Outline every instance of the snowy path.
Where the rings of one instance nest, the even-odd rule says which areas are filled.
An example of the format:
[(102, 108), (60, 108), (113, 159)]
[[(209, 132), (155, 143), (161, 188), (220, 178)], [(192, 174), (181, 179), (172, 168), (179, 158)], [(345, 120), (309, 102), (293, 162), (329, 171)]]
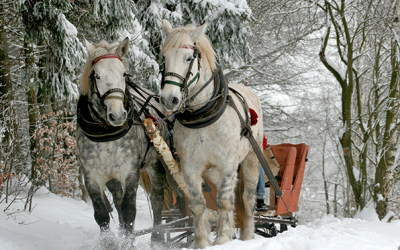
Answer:
[[(97, 241), (99, 230), (94, 220), (92, 207), (82, 201), (69, 198), (62, 198), (50, 193), (43, 187), (34, 198), (35, 207), (32, 213), (20, 212), (24, 204), (13, 204), (7, 213), (2, 212), (6, 204), (0, 204), (0, 250), (77, 250), (98, 249)], [(358, 219), (347, 219), (339, 220), (329, 215), (319, 220), (294, 228), (273, 238), (268, 239), (257, 236), (255, 240), (244, 242), (236, 240), (220, 246), (207, 247), (208, 250), (256, 250), (260, 249), (287, 250), (293, 249), (300, 250), (344, 250), (348, 249), (355, 250), (397, 250), (400, 246), (400, 221), (385, 223), (377, 221), (369, 221)], [(138, 200), (138, 211), (135, 229), (149, 228), (152, 224), (147, 200), (145, 195), (141, 189)], [(151, 248), (149, 244), (150, 240), (148, 235), (137, 238), (137, 249), (145, 250)], [(113, 231), (116, 232), (117, 221), (112, 221), (111, 226)], [(113, 218), (117, 219), (115, 213)]]

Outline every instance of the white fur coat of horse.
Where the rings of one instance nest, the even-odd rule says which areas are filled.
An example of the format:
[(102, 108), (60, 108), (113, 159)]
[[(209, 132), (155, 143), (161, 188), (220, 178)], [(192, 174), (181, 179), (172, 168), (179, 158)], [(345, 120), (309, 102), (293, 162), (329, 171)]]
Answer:
[[(217, 236), (213, 244), (222, 244), (231, 240), (234, 235), (234, 211), (235, 188), (237, 181), (237, 172), (239, 164), (243, 167), (244, 189), (242, 194), (244, 209), (244, 216), (237, 214), (244, 221), (240, 236), (242, 240), (254, 239), (254, 225), (253, 218), (256, 189), (260, 166), (259, 162), (248, 139), (241, 135), (242, 128), (238, 115), (229, 104), (220, 118), (210, 125), (202, 128), (189, 128), (176, 121), (174, 128), (174, 141), (180, 160), (180, 166), (189, 190), (189, 208), (194, 216), (195, 228), (195, 248), (204, 248), (211, 244), (209, 238), (210, 228), (206, 215), (206, 203), (202, 193), (202, 185), (204, 176), (216, 185), (218, 191), (217, 198), (218, 213)], [(199, 90), (212, 75), (216, 68), (216, 55), (209, 40), (205, 35), (206, 24), (199, 27), (192, 25), (181, 27), (173, 28), (168, 21), (163, 20), (163, 30), (167, 37), (162, 50), (165, 61), (165, 72), (172, 72), (184, 77), (189, 69), (190, 62), (194, 60), (194, 66), (191, 70), (192, 74), (188, 80), (194, 82), (188, 88), (188, 97), (180, 87), (172, 84), (165, 84), (162, 90), (161, 101), (167, 109), (174, 112), (182, 108), (183, 103)], [(252, 126), (253, 135), (261, 148), (263, 137), (262, 112), (259, 98), (250, 88), (238, 84), (230, 84), (229, 87), (235, 89), (244, 97), (248, 104), (259, 116), (258, 123)], [(193, 101), (184, 108), (195, 112), (209, 101), (214, 91), (214, 84), (210, 84), (199, 93)], [(242, 116), (246, 116), (245, 111), (237, 96), (232, 91), (228, 92), (232, 97)], [(183, 83), (179, 77), (167, 74), (164, 80)], [(200, 63), (201, 67), (197, 67), (199, 58), (194, 58), (194, 48), (198, 49), (201, 55)], [(199, 82), (193, 80), (199, 72)]]

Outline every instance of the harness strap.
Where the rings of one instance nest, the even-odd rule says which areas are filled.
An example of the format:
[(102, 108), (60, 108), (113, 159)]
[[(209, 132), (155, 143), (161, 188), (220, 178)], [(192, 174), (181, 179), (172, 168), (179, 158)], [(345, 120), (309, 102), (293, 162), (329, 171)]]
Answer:
[(252, 133), (252, 131), (250, 125), (246, 123), (239, 111), (235, 103), (232, 98), (232, 96), (228, 95), (229, 104), (236, 112), (238, 116), (244, 130), (244, 134), (249, 141), (253, 148), (253, 149), (257, 156), (259, 161), (263, 168), (271, 184), (275, 191), (277, 197), (281, 197), (282, 196), (282, 192), (264, 156)]
[(150, 101), (154, 96), (155, 95), (149, 95), (145, 102), (144, 103), (142, 107), (138, 113), (139, 117), (146, 109), (146, 108)]
[(101, 103), (103, 104), (108, 95), (112, 94), (110, 93), (118, 92), (122, 93), (124, 96), (124, 102), (125, 100), (125, 91), (119, 88), (115, 88), (111, 89), (104, 93), (100, 100)]
[[(245, 120), (243, 119), (242, 127), (241, 136), (246, 135), (244, 134), (248, 131), (251, 131), (251, 122), (249, 112), (249, 108), (247, 103), (245, 99), (242, 94), (239, 93), (239, 92), (232, 88), (229, 88), (229, 90), (233, 92), (240, 100), (241, 102), (244, 106), (244, 111), (246, 116)], [(234, 101), (233, 104), (235, 104)], [(233, 102), (233, 99), (232, 100)]]
[(187, 100), (186, 106), (192, 102), (194, 101), (194, 100), (201, 91), (202, 91), (211, 83), (221, 70), (221, 67), (218, 67), (213, 74), (209, 79), (196, 93), (192, 95), (188, 101)]
[[(141, 93), (143, 92), (146, 93), (150, 98), (150, 96), (153, 98), (158, 102), (160, 102), (155, 99), (156, 95), (152, 95), (152, 93), (149, 93), (142, 88), (137, 84), (132, 81), (129, 76), (130, 75), (126, 75), (126, 82), (132, 89), (134, 91), (140, 95), (143, 99), (147, 100), (145, 96)], [(165, 119), (168, 118), (157, 108), (150, 102), (150, 99), (149, 101), (145, 106), (144, 103), (141, 109), (142, 110), (146, 111), (147, 105), (154, 109), (161, 119), (165, 121), (168, 125), (168, 127), (173, 127), (174, 124), (169, 119)]]
[[(185, 78), (178, 74), (173, 72), (168, 72), (163, 75), (165, 76), (173, 76), (179, 78), (183, 83), (185, 80)], [(167, 79), (165, 82), (165, 84), (169, 84), (167, 83), (168, 81)], [(183, 84), (179, 83), (178, 82), (179, 86), (183, 86), (181, 85)], [(172, 82), (174, 81), (169, 81), (171, 82)]]
[(117, 58), (118, 59), (122, 62), (123, 61), (120, 57), (119, 55), (115, 54), (107, 54), (100, 56), (94, 59), (92, 63), (92, 65), (96, 64), (98, 62), (103, 59), (113, 58)]
[(260, 148), (252, 133), (251, 129), (250, 124), (246, 124), (246, 123), (242, 116), (237, 108), (237, 107), (232, 98), (232, 96), (228, 95), (228, 97), (229, 105), (234, 109), (237, 114), (242, 125), (242, 126), (245, 124), (244, 128), (243, 126), (244, 134), (249, 141), (257, 157), (267, 176), (273, 189), (275, 190), (276, 196), (276, 197), (281, 198), (281, 199), (290, 215), (291, 218), (295, 221), (297, 221), (288, 207), (282, 195), (283, 194), (274, 176), (268, 163), (263, 155), (263, 153)]

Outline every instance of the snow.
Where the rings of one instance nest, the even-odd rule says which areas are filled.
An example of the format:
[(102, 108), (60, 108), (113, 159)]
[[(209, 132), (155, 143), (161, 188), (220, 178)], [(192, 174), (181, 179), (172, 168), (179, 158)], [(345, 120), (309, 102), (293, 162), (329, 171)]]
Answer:
[(352, 170), (353, 168), (353, 172), (356, 182), (358, 182), (359, 181), (360, 173), (359, 169), (354, 166), (353, 166)]
[(364, 209), (360, 211), (360, 210), (356, 212), (355, 218), (358, 218), (370, 221), (375, 221), (375, 222), (379, 221), (379, 218), (376, 212), (372, 203), (369, 203)]
[(78, 32), (76, 28), (72, 23), (67, 20), (64, 14), (63, 13), (60, 17), (61, 21), (64, 26), (64, 30), (71, 36), (77, 36), (78, 34)]
[[(60, 197), (49, 192), (42, 187), (34, 197), (33, 202), (35, 207), (31, 213), (22, 211), (23, 202), (13, 203), (7, 211), (3, 212), (7, 204), (0, 203), (0, 250), (42, 250), (99, 249), (98, 237), (99, 229), (93, 217), (93, 209), (90, 203), (86, 203), (79, 199)], [(304, 225), (300, 225), (272, 238), (264, 238), (258, 235), (254, 240), (246, 241), (234, 240), (223, 245), (208, 247), (207, 250), (259, 250), (263, 249), (286, 250), (292, 249), (301, 250), (327, 250), (350, 249), (355, 250), (359, 249), (366, 250), (392, 250), (400, 248), (400, 220), (387, 223), (379, 221), (372, 207), (369, 207), (358, 213), (356, 219), (339, 219), (329, 215)], [(139, 188), (139, 193), (137, 201), (138, 206), (136, 222), (136, 230), (151, 227), (152, 221), (147, 198), (143, 190)], [(147, 250), (151, 249), (149, 234), (136, 239), (137, 249)], [(117, 233), (117, 216), (114, 211), (111, 223), (112, 232)], [(178, 249), (170, 247), (164, 249)]]

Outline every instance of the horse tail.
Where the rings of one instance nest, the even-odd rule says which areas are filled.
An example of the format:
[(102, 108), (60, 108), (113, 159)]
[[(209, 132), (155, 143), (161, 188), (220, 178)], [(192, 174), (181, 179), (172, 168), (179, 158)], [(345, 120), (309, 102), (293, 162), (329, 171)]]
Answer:
[(235, 217), (236, 227), (241, 229), (242, 231), (245, 225), (245, 211), (243, 199), (244, 185), (243, 169), (242, 166), (239, 166), (238, 173), (238, 182), (235, 189)]
[(141, 183), (143, 188), (148, 194), (151, 193), (151, 182), (150, 177), (147, 171), (141, 171), (140, 175)]
[[(172, 191), (169, 185), (166, 185), (164, 189), (164, 208), (165, 210), (169, 210), (172, 207), (173, 201)], [(149, 175), (147, 171), (143, 170), (145, 171), (141, 171), (140, 176), (141, 181), (141, 185), (146, 192), (146, 193), (150, 194), (151, 192), (151, 180)]]

